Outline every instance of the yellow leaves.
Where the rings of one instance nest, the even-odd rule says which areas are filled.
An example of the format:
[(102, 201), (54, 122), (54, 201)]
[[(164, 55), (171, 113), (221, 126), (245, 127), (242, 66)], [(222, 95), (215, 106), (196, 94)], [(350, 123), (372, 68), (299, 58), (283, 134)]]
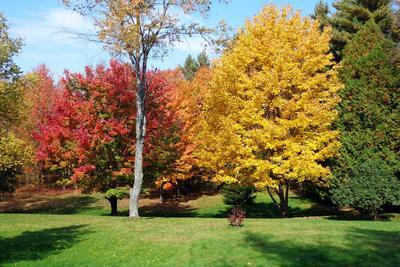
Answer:
[(321, 34), (317, 23), (300, 16), (299, 12), (294, 13), (289, 7), (279, 10), (272, 6), (268, 6), (241, 30), (233, 45), (216, 64), (210, 90), (205, 100), (205, 108), (201, 115), (202, 121), (198, 136), (201, 140), (198, 154), (203, 165), (216, 170), (217, 174), (214, 179), (220, 182), (230, 182), (251, 183), (258, 187), (275, 186), (282, 178), (300, 181), (318, 179), (329, 176), (329, 170), (319, 163), (334, 155), (338, 148), (337, 132), (331, 130), (330, 126), (336, 115), (335, 107), (339, 100), (337, 93), (341, 86), (337, 77), (337, 69), (331, 55), (326, 53), (329, 49), (329, 29)]
[(5, 136), (0, 136), (0, 171), (15, 171), (22, 168), (22, 167), (31, 162), (33, 156), (33, 152), (32, 148), (23, 141), (17, 138), (14, 134), (10, 132), (4, 135)]

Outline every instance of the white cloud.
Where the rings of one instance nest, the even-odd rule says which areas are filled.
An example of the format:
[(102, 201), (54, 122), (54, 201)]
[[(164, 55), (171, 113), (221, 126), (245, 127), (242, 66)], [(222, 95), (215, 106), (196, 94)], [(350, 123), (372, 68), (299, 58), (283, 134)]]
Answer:
[(193, 36), (195, 37), (189, 37), (185, 39), (181, 40), (181, 42), (176, 43), (174, 47), (172, 47), (183, 52), (191, 53), (195, 53), (194, 54), (202, 52), (206, 47), (207, 43), (202, 37), (198, 36)]
[[(49, 61), (62, 61), (74, 59), (76, 60), (82, 57), (83, 56), (79, 53), (75, 52), (76, 53), (72, 53), (54, 54), (48, 54), (45, 58)], [(32, 53), (25, 53), (23, 56), (26, 60), (39, 61), (43, 60), (43, 55)]]
[(73, 45), (79, 45), (79, 42), (76, 37), (76, 33), (87, 33), (93, 31), (94, 28), (92, 23), (87, 19), (75, 12), (69, 10), (58, 8), (54, 8), (52, 9), (47, 9), (37, 14), (27, 14), (27, 19), (17, 20), (14, 27), (12, 29), (13, 34), (23, 38), (26, 43), (41, 43), (45, 42), (58, 43)]
[(77, 31), (86, 31), (92, 28), (92, 25), (89, 20), (77, 13), (70, 10), (63, 9), (59, 9), (55, 8), (56, 9), (50, 9), (48, 13), (45, 14), (45, 21), (48, 25), (52, 25), (56, 28), (65, 28)]

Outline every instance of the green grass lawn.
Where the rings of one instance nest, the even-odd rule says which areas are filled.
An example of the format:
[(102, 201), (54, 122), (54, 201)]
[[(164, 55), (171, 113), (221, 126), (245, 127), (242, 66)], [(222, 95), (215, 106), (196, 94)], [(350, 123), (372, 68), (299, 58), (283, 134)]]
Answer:
[[(254, 206), (249, 207), (249, 217), (256, 217), (264, 211), (260, 219), (246, 218), (244, 226), (238, 228), (230, 227), (224, 215), (227, 209), (219, 195), (187, 198), (179, 203), (171, 201), (162, 205), (155, 199), (143, 199), (141, 211), (147, 216), (136, 220), (130, 220), (126, 217), (111, 217), (105, 215), (109, 212), (108, 203), (99, 195), (85, 196), (69, 193), (52, 195), (22, 196), (12, 201), (0, 202), (0, 254), (0, 266), (11, 266), (199, 266), (400, 266), (400, 221), (397, 216), (388, 221), (349, 221), (332, 219), (332, 210), (295, 195), (290, 199), (292, 216), (309, 216), (328, 215), (323, 217), (279, 219), (266, 217), (276, 217), (268, 198), (262, 194), (258, 195)], [(122, 200), (121, 209), (126, 209), (127, 202)]]
[(158, 266), (322, 266), (398, 266), (400, 259), (400, 223), (396, 221), (389, 222), (341, 221), (315, 218), (311, 219), (296, 218), (292, 219), (248, 219), (243, 227), (235, 228), (228, 226), (226, 219), (204, 218), (155, 218), (149, 217), (131, 221), (127, 218), (121, 217), (27, 214), (0, 214), (0, 261), (3, 265), (52, 266), (57, 265), (90, 266), (141, 266), (145, 265)]

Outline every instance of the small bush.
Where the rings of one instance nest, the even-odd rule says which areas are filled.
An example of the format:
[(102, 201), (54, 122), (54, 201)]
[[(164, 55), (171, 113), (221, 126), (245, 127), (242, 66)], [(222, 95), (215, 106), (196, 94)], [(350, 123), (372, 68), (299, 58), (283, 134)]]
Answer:
[(255, 197), (254, 195), (255, 191), (254, 187), (250, 186), (244, 186), (236, 184), (230, 184), (232, 185), (227, 185), (223, 186), (221, 191), (223, 195), (223, 200), (225, 204), (238, 206), (247, 205), (253, 203)]
[(387, 204), (400, 205), (400, 183), (394, 172), (392, 167), (385, 161), (381, 159), (374, 159), (372, 158), (354, 165), (350, 173), (349, 178), (345, 180), (337, 187), (332, 190), (332, 198), (336, 204), (344, 206), (350, 206), (360, 211), (372, 219), (376, 219), (383, 206)]
[(110, 199), (115, 198), (120, 200), (121, 199), (129, 197), (129, 187), (119, 187), (110, 189), (105, 193), (105, 197), (106, 199)]
[(112, 216), (116, 216), (118, 213), (118, 208), (117, 206), (118, 200), (125, 198), (128, 198), (130, 194), (129, 189), (129, 187), (118, 187), (116, 188), (112, 188), (108, 190), (105, 194), (105, 198), (110, 202), (111, 208), (111, 214)]
[(243, 222), (245, 218), (245, 210), (244, 210), (240, 208), (236, 207), (232, 209), (230, 214), (228, 216), (228, 220), (231, 226), (233, 226), (237, 227), (242, 226)]

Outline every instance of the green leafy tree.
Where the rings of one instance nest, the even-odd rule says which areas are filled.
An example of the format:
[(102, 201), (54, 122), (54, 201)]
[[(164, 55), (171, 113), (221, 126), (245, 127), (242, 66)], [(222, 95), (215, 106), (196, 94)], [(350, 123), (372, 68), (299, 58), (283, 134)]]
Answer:
[(11, 83), (3, 81), (0, 81), (0, 134), (5, 132), (11, 129), (11, 127), (21, 120), (24, 115), (24, 106), (23, 99), (24, 93), (22, 84), (19, 82), (13, 82)]
[[(379, 25), (370, 19), (361, 29), (348, 44), (344, 51), (343, 68), (340, 75), (346, 86), (340, 93), (342, 100), (338, 107), (339, 115), (337, 126), (341, 133), (341, 154), (335, 163), (334, 174), (336, 178), (333, 192), (333, 200), (339, 205), (348, 205), (359, 208), (373, 216), (384, 203), (395, 203), (395, 197), (400, 190), (398, 183), (394, 183), (394, 175), (399, 176), (400, 166), (400, 135), (398, 129), (400, 122), (400, 68), (392, 63), (395, 44), (390, 39), (386, 38)], [(364, 205), (360, 205), (360, 199), (365, 199), (368, 194), (374, 199), (376, 194), (380, 194), (381, 198), (379, 201), (372, 201)], [(386, 188), (384, 194), (377, 193), (381, 188)], [(376, 172), (370, 171), (376, 166)], [(390, 183), (394, 185), (390, 187), (386, 187)], [(361, 181), (363, 176), (366, 181)]]
[(353, 35), (357, 33), (368, 20), (373, 19), (381, 30), (386, 36), (395, 38), (395, 34), (393, 28), (394, 14), (392, 8), (392, 0), (341, 0), (333, 3), (336, 10), (335, 14), (332, 16), (331, 23), (333, 29), (331, 45), (337, 60), (340, 60), (342, 56), (342, 51), (347, 43), (351, 40)]
[(0, 12), (0, 80), (13, 80), (17, 78), (20, 73), (20, 69), (16, 64), (13, 59), (19, 52), (21, 48), (22, 44), (21, 39), (17, 38), (11, 38), (8, 32), (9, 28), (7, 22), (7, 20), (3, 13)]
[(15, 136), (12, 131), (16, 124), (23, 116), (24, 107), (23, 102), (23, 88), (22, 83), (19, 79), (20, 70), (14, 61), (14, 57), (18, 54), (22, 44), (20, 39), (14, 39), (9, 36), (7, 20), (4, 15), (0, 12), (0, 192), (7, 192), (11, 193), (15, 191), (18, 182), (17, 177), (21, 174), (26, 163), (30, 160), (32, 153), (30, 146)]
[(0, 131), (7, 129), (21, 117), (21, 108), (23, 93), (21, 85), (16, 81), (19, 77), (20, 71), (13, 58), (18, 54), (21, 48), (22, 44), (21, 40), (17, 38), (16, 39), (10, 38), (8, 31), (9, 29), (6, 18), (0, 11)]

